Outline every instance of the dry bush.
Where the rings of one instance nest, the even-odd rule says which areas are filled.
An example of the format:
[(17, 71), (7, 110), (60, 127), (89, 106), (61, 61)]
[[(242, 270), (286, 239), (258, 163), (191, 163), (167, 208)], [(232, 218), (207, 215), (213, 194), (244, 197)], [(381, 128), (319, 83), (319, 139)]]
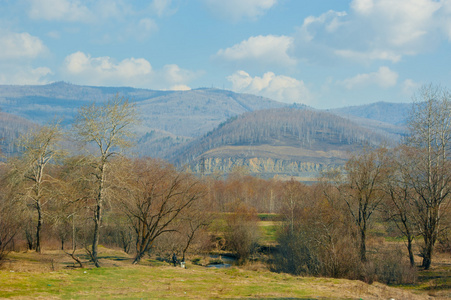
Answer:
[(318, 253), (315, 248), (310, 236), (301, 230), (291, 230), (291, 225), (282, 229), (277, 238), (279, 245), (275, 254), (272, 269), (277, 272), (282, 272), (297, 275), (315, 276), (320, 274), (321, 263), (318, 256)]
[(24, 208), (21, 201), (14, 197), (4, 179), (4, 166), (0, 166), (0, 171), (0, 265), (14, 245), (14, 239), (23, 225)]
[(385, 284), (393, 284), (397, 285), (402, 284), (412, 284), (416, 282), (418, 276), (416, 268), (411, 266), (409, 262), (405, 259), (405, 256), (399, 248), (395, 249), (389, 249), (381, 251), (372, 256), (370, 261), (363, 265), (362, 271), (360, 279), (368, 283), (372, 283), (374, 280)]
[[(320, 190), (320, 186), (314, 186), (308, 187), (288, 182), (287, 191), (284, 196), (289, 200), (288, 205), (282, 206), (284, 218), (284, 225), (277, 235), (278, 247), (273, 260), (272, 269), (279, 272), (285, 272), (298, 275), (321, 276), (355, 279), (359, 277), (361, 266), (356, 239), (356, 233), (348, 216), (343, 212), (342, 203), (329, 201)], [(297, 201), (296, 205), (289, 205), (295, 202), (291, 199)]]
[(258, 250), (258, 243), (260, 236), (258, 221), (259, 221), (256, 210), (248, 207), (242, 203), (237, 203), (232, 213), (226, 215), (226, 247), (236, 255), (238, 259), (238, 263), (243, 263), (253, 254)]
[(436, 250), (441, 253), (447, 253), (451, 254), (451, 227), (447, 227), (447, 228), (441, 231), (438, 237), (437, 241)]

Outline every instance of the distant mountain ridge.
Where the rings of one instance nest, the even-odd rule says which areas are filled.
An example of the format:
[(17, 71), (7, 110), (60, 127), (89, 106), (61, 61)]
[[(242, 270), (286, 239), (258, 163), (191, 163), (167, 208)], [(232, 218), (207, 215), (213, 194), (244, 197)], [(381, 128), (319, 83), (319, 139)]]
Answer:
[(160, 91), (122, 87), (102, 87), (80, 86), (62, 82), (58, 82), (47, 85), (31, 86), (22, 86), (0, 85), (0, 106), (3, 111), (15, 114), (41, 124), (56, 117), (64, 119), (66, 123), (70, 123), (79, 106), (92, 102), (102, 102), (112, 98), (117, 94), (126, 98), (135, 103), (142, 119), (141, 128), (136, 129), (141, 133), (145, 133), (155, 129), (167, 131), (173, 134), (191, 137), (204, 134), (229, 118), (247, 111), (287, 106), (286, 105), (263, 97), (246, 94), (240, 94), (225, 90), (213, 89), (199, 89), (187, 91)]
[(326, 110), (343, 117), (351, 118), (355, 118), (355, 117), (368, 119), (394, 125), (401, 126), (405, 125), (407, 113), (412, 109), (412, 103), (398, 103), (378, 102), (370, 104), (357, 106), (352, 106), (335, 109)]
[[(397, 104), (381, 102), (364, 106), (356, 106), (324, 111), (316, 110), (301, 104), (290, 105), (255, 95), (235, 93), (225, 90), (204, 88), (186, 91), (162, 91), (124, 87), (106, 87), (80, 86), (62, 82), (57, 82), (48, 85), (28, 86), (0, 85), (0, 108), (4, 113), (15, 115), (31, 123), (43, 124), (56, 120), (63, 120), (63, 125), (70, 124), (79, 107), (94, 102), (103, 102), (118, 95), (126, 98), (135, 103), (140, 116), (140, 123), (136, 126), (137, 142), (134, 152), (139, 155), (166, 158), (179, 163), (188, 163), (203, 153), (204, 159), (224, 170), (236, 159), (250, 159), (245, 164), (252, 165), (262, 172), (276, 173), (280, 170), (290, 168), (304, 172), (316, 172), (325, 164), (330, 164), (335, 154), (343, 161), (343, 145), (330, 140), (317, 145), (316, 149), (305, 148), (306, 139), (301, 143), (294, 140), (296, 134), (303, 136), (320, 123), (340, 119), (340, 124), (349, 124), (339, 128), (344, 128), (338, 137), (342, 139), (354, 139), (351, 144), (355, 146), (356, 138), (355, 132), (362, 134), (363, 140), (370, 136), (378, 136), (391, 141), (399, 140), (406, 133), (402, 125), (410, 107), (406, 104)], [(256, 132), (266, 128), (264, 124), (272, 118), (278, 119), (279, 124), (283, 120), (275, 115), (287, 114), (292, 110), (300, 114), (302, 110), (314, 111), (305, 114), (316, 115), (314, 123), (305, 122), (306, 118), (302, 120), (285, 115), (291, 122), (283, 133), (276, 128), (269, 130), (272, 134), (268, 135)], [(293, 165), (290, 161), (296, 161), (298, 155), (291, 155), (296, 147), (312, 160)], [(9, 137), (4, 140), (3, 147), (9, 146), (10, 139), (27, 130), (27, 125), (18, 130), (15, 134), (4, 134)], [(222, 144), (217, 141), (222, 131), (224, 140), (229, 139), (230, 144)], [(235, 136), (241, 136), (243, 140), (234, 142), (230, 130), (235, 132)], [(251, 118), (257, 125), (247, 124), (242, 117), (243, 113), (245, 118)], [(182, 152), (189, 148), (202, 150), (194, 150), (187, 156)], [(246, 153), (258, 153), (259, 157), (252, 159)], [(310, 136), (318, 140), (316, 133), (310, 132)], [(251, 114), (258, 110), (260, 118)], [(210, 146), (206, 146), (206, 141), (210, 141)], [(255, 135), (248, 129), (253, 128)], [(297, 134), (289, 130), (298, 130)], [(317, 151), (324, 151), (319, 156)], [(229, 133), (224, 132), (229, 127)]]

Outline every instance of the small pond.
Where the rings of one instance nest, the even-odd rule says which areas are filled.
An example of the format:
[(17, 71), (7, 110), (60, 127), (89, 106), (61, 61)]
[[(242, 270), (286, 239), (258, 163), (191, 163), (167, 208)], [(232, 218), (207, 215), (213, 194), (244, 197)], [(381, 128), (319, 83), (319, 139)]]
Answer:
[(235, 264), (237, 259), (235, 257), (227, 255), (209, 255), (209, 256), (213, 262), (213, 263), (208, 264), (206, 267), (211, 268), (226, 268), (230, 267)]

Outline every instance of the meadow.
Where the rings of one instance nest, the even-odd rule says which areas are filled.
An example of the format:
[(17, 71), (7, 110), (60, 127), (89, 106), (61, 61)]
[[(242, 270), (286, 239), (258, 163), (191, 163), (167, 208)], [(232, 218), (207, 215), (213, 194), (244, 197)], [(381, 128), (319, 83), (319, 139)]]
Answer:
[[(146, 258), (138, 265), (131, 265), (132, 257), (121, 251), (100, 247), (99, 257), (102, 268), (97, 268), (88, 263), (85, 268), (75, 268), (72, 260), (61, 250), (47, 250), (40, 254), (33, 251), (10, 253), (0, 269), (0, 298), (5, 299), (238, 299), (410, 299), (449, 299), (451, 295), (451, 260), (444, 256), (438, 257), (437, 267), (420, 274), (418, 283), (414, 285), (394, 287), (375, 282), (371, 284), (353, 280), (297, 276), (271, 272), (261, 263), (249, 263), (243, 266), (219, 269), (196, 265), (188, 261), (186, 269), (172, 266), (169, 262)], [(206, 262), (209, 258), (201, 257), (200, 262)], [(84, 254), (80, 250), (79, 255), (84, 258)]]

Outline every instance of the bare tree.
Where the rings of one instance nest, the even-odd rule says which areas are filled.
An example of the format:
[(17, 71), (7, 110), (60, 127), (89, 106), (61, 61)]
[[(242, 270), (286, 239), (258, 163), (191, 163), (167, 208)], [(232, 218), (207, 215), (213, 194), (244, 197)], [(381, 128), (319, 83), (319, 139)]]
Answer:
[(211, 205), (206, 201), (205, 197), (200, 197), (199, 200), (194, 202), (183, 214), (180, 224), (181, 228), (179, 230), (183, 237), (184, 237), (183, 242), (182, 257), (182, 261), (185, 261), (185, 256), (187, 251), (193, 242), (200, 231), (205, 228), (211, 223), (213, 218), (213, 214), (211, 209)]
[(303, 208), (304, 208), (306, 200), (309, 196), (309, 189), (305, 185), (299, 182), (292, 179), (284, 183), (283, 184), (282, 195), (280, 196), (281, 200), (281, 212), (286, 220), (287, 220), (292, 234), (296, 223), (297, 222)]
[(23, 203), (17, 198), (15, 193), (13, 193), (11, 187), (8, 183), (6, 174), (8, 173), (6, 170), (7, 166), (4, 164), (0, 164), (0, 265), (8, 253), (15, 237), (23, 225)]
[(390, 168), (384, 185), (384, 189), (388, 196), (383, 209), (386, 219), (393, 222), (406, 239), (406, 245), (408, 252), (410, 264), (413, 268), (415, 266), (415, 262), (413, 250), (413, 241), (417, 234), (414, 215), (413, 205), (416, 195), (409, 182), (409, 167), (412, 162), (409, 155), (409, 149), (405, 147), (401, 147), (394, 150), (389, 164)]
[(94, 155), (93, 172), (92, 172), (96, 188), (94, 199), (94, 228), (91, 255), (96, 267), (100, 267), (98, 260), (98, 247), (101, 223), (106, 194), (107, 170), (111, 158), (118, 154), (123, 149), (131, 146), (132, 126), (137, 122), (137, 118), (135, 108), (129, 101), (116, 95), (116, 97), (101, 105), (94, 104), (80, 108), (74, 122), (73, 127), (76, 136), (78, 140), (87, 144), (94, 145), (95, 150)]
[(10, 161), (14, 166), (14, 172), (13, 176), (19, 185), (25, 199), (30, 200), (37, 213), (37, 221), (35, 238), (35, 250), (41, 253), (41, 232), (44, 219), (44, 213), (43, 209), (51, 196), (50, 188), (50, 184), (53, 179), (48, 172), (49, 164), (54, 160), (60, 157), (63, 153), (58, 144), (62, 137), (62, 132), (58, 123), (57, 124), (35, 128), (20, 138), (18, 143), (22, 151), (22, 155), (20, 159)]
[(92, 170), (92, 162), (89, 157), (83, 156), (71, 156), (64, 160), (63, 164), (59, 167), (57, 176), (58, 180), (56, 183), (57, 188), (53, 196), (57, 199), (53, 212), (53, 223), (60, 238), (66, 238), (70, 237), (72, 244), (72, 252), (64, 251), (81, 267), (83, 267), (83, 263), (80, 258), (75, 255), (77, 248), (83, 248), (88, 254), (92, 253), (89, 249), (91, 233), (90, 227), (92, 208), (95, 202), (96, 188), (96, 184), (90, 178)]
[(434, 246), (439, 232), (442, 215), (448, 207), (450, 202), (451, 182), (450, 164), (451, 128), (451, 95), (448, 90), (437, 86), (429, 85), (422, 87), (414, 98), (414, 102), (408, 123), (410, 134), (407, 140), (407, 144), (416, 149), (411, 152), (412, 161), (407, 172), (409, 183), (416, 193), (417, 197), (412, 198), (415, 209), (415, 221), (420, 234), (423, 239), (423, 245), (421, 253), (423, 259), (422, 267), (426, 269), (430, 268)]
[(141, 259), (151, 248), (155, 240), (164, 233), (177, 231), (176, 222), (188, 208), (205, 194), (205, 189), (201, 184), (199, 180), (195, 178), (190, 174), (178, 172), (169, 164), (149, 159), (138, 159), (133, 161), (127, 172), (121, 173), (120, 180), (115, 184), (116, 188), (116, 197), (121, 208), (127, 216), (136, 233), (137, 238), (136, 243), (136, 254), (133, 264), (138, 263)]
[(346, 164), (344, 170), (344, 174), (336, 174), (336, 182), (335, 186), (339, 193), (339, 198), (346, 203), (347, 209), (359, 231), (359, 254), (362, 262), (366, 262), (366, 237), (370, 219), (373, 214), (381, 203), (385, 195), (383, 192), (382, 183), (386, 177), (388, 160), (386, 154), (386, 149), (383, 148), (375, 150), (366, 150), (351, 157)]

